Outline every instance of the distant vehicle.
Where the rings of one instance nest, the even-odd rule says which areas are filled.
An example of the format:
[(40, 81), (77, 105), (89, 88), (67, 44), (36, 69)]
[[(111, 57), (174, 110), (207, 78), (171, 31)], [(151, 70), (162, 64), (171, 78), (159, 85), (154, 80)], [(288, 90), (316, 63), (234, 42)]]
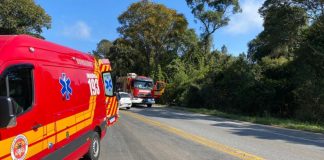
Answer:
[(151, 105), (155, 103), (154, 94), (154, 86), (153, 81), (151, 78), (143, 76), (137, 76), (137, 74), (133, 73), (128, 73), (127, 76), (123, 77), (118, 77), (117, 80), (117, 87), (119, 91), (126, 92), (132, 95), (132, 104), (144, 104), (148, 106), (146, 107), (151, 107), (153, 106)]
[(157, 81), (154, 86), (154, 91), (153, 89), (154, 97), (155, 99), (159, 99), (164, 93), (165, 91), (166, 83), (162, 81)]
[(130, 109), (132, 105), (131, 95), (125, 92), (120, 92), (117, 94), (118, 104), (119, 108), (122, 109), (120, 108), (125, 109)]

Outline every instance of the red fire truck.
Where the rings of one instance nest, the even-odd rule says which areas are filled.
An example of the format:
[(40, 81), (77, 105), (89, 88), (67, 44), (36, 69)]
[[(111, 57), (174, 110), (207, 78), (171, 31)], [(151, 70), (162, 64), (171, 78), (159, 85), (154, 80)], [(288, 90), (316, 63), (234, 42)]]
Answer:
[(105, 136), (107, 124), (113, 123), (118, 117), (118, 111), (116, 99), (114, 93), (109, 60), (101, 60), (97, 61), (93, 56), (46, 41), (28, 36), (24, 35), (17, 36), (0, 36), (0, 149), (0, 160), (6, 160), (13, 159), (17, 160), (30, 159), (51, 159), (55, 160), (62, 159), (78, 159), (84, 156), (94, 159), (98, 159), (100, 154), (100, 140)]
[(154, 94), (154, 86), (153, 81), (151, 78), (143, 76), (137, 76), (137, 74), (133, 73), (128, 73), (126, 77), (118, 77), (116, 81), (117, 89), (119, 91), (126, 92), (132, 95), (132, 104), (136, 105), (137, 104), (144, 104), (148, 106), (146, 107), (150, 107), (155, 103)]

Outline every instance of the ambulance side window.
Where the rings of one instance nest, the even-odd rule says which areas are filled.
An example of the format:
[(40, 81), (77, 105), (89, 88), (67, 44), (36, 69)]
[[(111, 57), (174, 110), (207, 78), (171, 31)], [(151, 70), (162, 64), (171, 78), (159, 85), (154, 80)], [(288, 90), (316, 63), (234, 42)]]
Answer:
[(30, 65), (30, 67), (22, 67), (16, 66), (8, 69), (6, 73), (0, 80), (0, 96), (2, 96), (11, 97), (18, 105), (22, 110), (22, 112), (27, 110), (32, 107), (33, 99), (34, 101), (33, 88), (33, 70)]
[(107, 96), (111, 96), (115, 95), (113, 93), (113, 86), (111, 74), (110, 72), (105, 72), (107, 73), (103, 73), (103, 78), (105, 90), (105, 95)]

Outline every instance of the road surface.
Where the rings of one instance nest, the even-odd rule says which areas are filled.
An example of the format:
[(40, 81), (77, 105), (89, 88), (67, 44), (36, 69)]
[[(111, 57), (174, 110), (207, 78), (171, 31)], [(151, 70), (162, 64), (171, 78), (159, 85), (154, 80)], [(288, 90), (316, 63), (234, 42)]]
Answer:
[(245, 159), (292, 160), (324, 160), (324, 135), (286, 129), (282, 129), (278, 128), (219, 118), (205, 115), (186, 112), (165, 108), (153, 107), (155, 108), (133, 108), (129, 111), (121, 111), (121, 117), (115, 126), (108, 128), (107, 134), (101, 144), (101, 160), (169, 160), (224, 160)]

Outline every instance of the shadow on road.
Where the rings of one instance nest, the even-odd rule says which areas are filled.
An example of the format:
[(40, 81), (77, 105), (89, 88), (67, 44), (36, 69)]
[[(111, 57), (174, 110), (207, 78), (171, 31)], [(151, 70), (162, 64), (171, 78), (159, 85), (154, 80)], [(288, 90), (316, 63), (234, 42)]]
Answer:
[(135, 112), (148, 117), (153, 117), (170, 119), (189, 120), (200, 120), (211, 121), (211, 126), (217, 127), (219, 128), (226, 129), (229, 133), (241, 136), (247, 136), (254, 137), (259, 139), (276, 140), (281, 140), (290, 143), (316, 146), (320, 147), (324, 147), (324, 135), (322, 134), (313, 133), (295, 130), (287, 129), (255, 124), (233, 120), (226, 119), (213, 116), (198, 114), (166, 108), (152, 108), (136, 107), (140, 110), (133, 112)]
[(307, 145), (311, 145), (315, 146), (324, 147), (324, 137), (322, 134), (310, 133), (301, 131), (286, 129), (278, 128), (267, 126), (251, 124), (239, 125), (224, 123), (218, 123), (213, 125), (213, 126), (226, 128), (230, 129), (232, 134), (234, 134), (242, 136), (252, 136), (260, 139), (277, 140), (282, 140), (291, 143)]

